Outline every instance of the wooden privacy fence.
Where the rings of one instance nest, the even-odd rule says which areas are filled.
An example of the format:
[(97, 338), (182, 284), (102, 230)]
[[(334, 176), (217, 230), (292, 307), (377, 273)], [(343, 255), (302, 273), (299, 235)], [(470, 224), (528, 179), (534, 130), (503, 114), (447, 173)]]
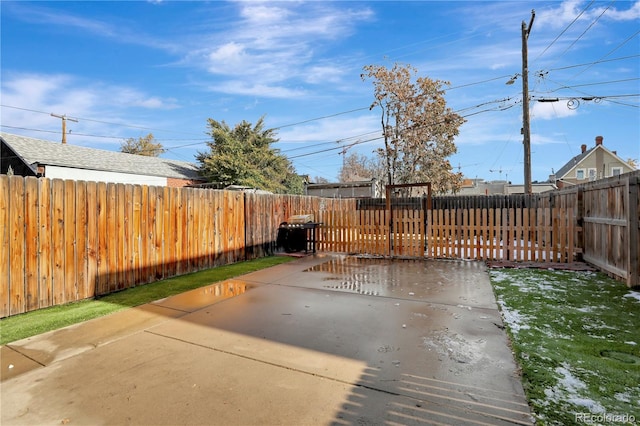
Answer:
[(581, 228), (576, 224), (577, 204), (573, 197), (555, 192), (547, 194), (500, 196), (443, 197), (434, 199), (433, 207), (428, 216), (427, 255), (433, 257), (452, 257), (457, 258), (546, 262), (572, 262), (581, 254), (582, 248), (579, 242), (581, 238)]
[(321, 250), (372, 255), (470, 259), (568, 263), (583, 259), (615, 278), (624, 281), (629, 287), (640, 286), (640, 170), (627, 174), (542, 194), (486, 196), (445, 196), (433, 198), (431, 209), (426, 209), (423, 199), (409, 199), (396, 203), (391, 216), (384, 199), (334, 200), (325, 213), (321, 207), (319, 216), (324, 223), (319, 232)]
[(435, 197), (431, 209), (426, 209), (427, 203), (422, 198), (410, 199), (392, 205), (388, 210), (384, 199), (332, 200), (333, 204), (325, 211), (320, 208), (319, 217), (323, 224), (319, 233), (319, 246), (322, 250), (340, 252), (389, 256), (481, 259), (550, 262), (571, 262), (582, 253), (581, 230), (576, 221), (577, 214), (575, 196), (554, 193), (549, 195), (501, 196)]
[(291, 215), (317, 211), (320, 202), (318, 198), (284, 195), (265, 195), (205, 189), (157, 187), (38, 178), (0, 175), (0, 318), (33, 310), (94, 297), (170, 277), (239, 261), (273, 254), (279, 224)]
[(0, 317), (101, 295), (163, 278), (244, 259), (244, 199), (241, 193), (160, 187), (0, 176), (0, 224), (1, 228), (0, 277)]
[(577, 188), (571, 188), (566, 192), (574, 193), (579, 202), (584, 231), (584, 260), (613, 276), (626, 282), (628, 286), (640, 286), (640, 171), (634, 172), (583, 185)]
[(552, 193), (527, 196), (473, 197), (434, 197), (431, 209), (425, 209), (424, 199), (399, 201), (393, 205), (393, 215), (385, 207), (385, 200), (329, 199), (308, 196), (268, 195), (204, 189), (159, 187), (0, 176), (0, 317), (93, 297), (177, 275), (238, 261), (274, 254), (279, 223), (296, 214), (314, 214), (315, 220), (322, 223), (317, 233), (319, 251), (390, 256), (485, 259), (544, 262), (570, 262), (582, 258), (631, 286), (640, 285), (638, 242), (640, 238), (639, 205), (640, 171)]

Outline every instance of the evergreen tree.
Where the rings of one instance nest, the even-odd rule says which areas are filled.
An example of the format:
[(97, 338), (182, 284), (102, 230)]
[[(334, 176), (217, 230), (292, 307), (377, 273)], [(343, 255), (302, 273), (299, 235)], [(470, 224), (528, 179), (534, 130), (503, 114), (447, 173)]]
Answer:
[(303, 179), (295, 173), (295, 169), (288, 159), (277, 150), (270, 146), (277, 141), (274, 129), (264, 129), (264, 122), (262, 117), (253, 127), (248, 121), (242, 121), (232, 129), (224, 121), (220, 122), (208, 118), (209, 133), (213, 140), (208, 143), (209, 151), (199, 153), (196, 157), (200, 164), (200, 174), (209, 181), (216, 183), (223, 187), (230, 185), (238, 185), (270, 191), (276, 193), (282, 193), (303, 194)]

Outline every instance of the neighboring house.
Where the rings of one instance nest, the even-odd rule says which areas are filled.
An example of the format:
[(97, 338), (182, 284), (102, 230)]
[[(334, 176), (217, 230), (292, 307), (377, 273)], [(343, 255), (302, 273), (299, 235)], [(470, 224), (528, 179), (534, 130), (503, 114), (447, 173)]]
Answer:
[(584, 143), (581, 147), (581, 153), (573, 158), (558, 170), (554, 175), (550, 176), (550, 181), (555, 182), (559, 189), (565, 187), (614, 176), (630, 172), (635, 170), (632, 166), (622, 159), (618, 157), (616, 151), (611, 151), (604, 146), (602, 136), (595, 137), (595, 146), (589, 149)]
[(322, 197), (327, 198), (380, 198), (376, 179), (353, 182), (329, 183), (305, 183), (305, 195)]
[(0, 174), (6, 174), (11, 170), (14, 175), (34, 176), (72, 180), (135, 184), (158, 186), (180, 187), (205, 182), (199, 175), (197, 166), (187, 162), (96, 149), (59, 143), (0, 132)]
[(262, 194), (273, 194), (273, 192), (252, 187), (248, 186), (238, 185), (226, 185), (216, 182), (209, 182), (205, 183), (197, 183), (188, 186), (196, 188), (214, 189), (232, 191), (237, 191), (249, 193)]
[[(460, 190), (456, 193), (450, 195), (497, 195), (520, 194), (524, 194), (524, 184), (512, 184), (506, 180), (488, 181), (488, 182), (483, 179), (464, 179)], [(557, 189), (553, 183), (547, 182), (543, 183), (532, 183), (532, 193), (541, 193)]]

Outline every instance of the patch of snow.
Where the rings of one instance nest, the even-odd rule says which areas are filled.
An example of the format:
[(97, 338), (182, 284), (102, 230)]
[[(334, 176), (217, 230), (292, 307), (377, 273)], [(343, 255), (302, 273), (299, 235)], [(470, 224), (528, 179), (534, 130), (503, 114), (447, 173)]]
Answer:
[(473, 365), (480, 361), (484, 356), (484, 350), (486, 343), (485, 339), (480, 339), (473, 341), (468, 341), (461, 336), (455, 333), (450, 335), (445, 332), (435, 332), (429, 337), (423, 337), (423, 344), (424, 348), (430, 351), (435, 350), (438, 354), (440, 358), (448, 358), (460, 364), (464, 364)]
[(504, 281), (508, 282), (512, 279), (506, 273), (501, 270), (491, 270), (490, 272), (492, 279), (492, 281), (497, 282), (504, 282)]
[(629, 293), (624, 295), (623, 297), (627, 298), (631, 298), (636, 299), (639, 303), (640, 301), (640, 292), (631, 290), (630, 291)]
[(632, 345), (637, 345), (637, 343), (633, 341), (626, 341), (623, 343), (627, 344)]
[(557, 384), (552, 388), (545, 389), (545, 396), (549, 399), (555, 402), (566, 401), (578, 406), (587, 408), (592, 413), (604, 413), (606, 410), (601, 404), (589, 398), (586, 398), (580, 395), (580, 392), (588, 387), (583, 382), (571, 374), (568, 364), (564, 363), (561, 367), (557, 367), (554, 371), (561, 376)]
[(585, 323), (581, 326), (585, 330), (617, 330), (615, 331), (619, 330), (615, 327), (610, 326), (601, 321), (594, 321), (592, 318), (590, 323)]
[(619, 401), (624, 402), (630, 403), (631, 401), (631, 396), (630, 394), (625, 392), (626, 393), (616, 393), (614, 396), (615, 399)]
[(498, 304), (500, 305), (503, 320), (509, 327), (513, 333), (517, 333), (521, 330), (530, 329), (529, 325), (524, 323), (529, 319), (524, 315), (520, 314), (517, 310), (511, 309), (501, 300), (498, 300)]

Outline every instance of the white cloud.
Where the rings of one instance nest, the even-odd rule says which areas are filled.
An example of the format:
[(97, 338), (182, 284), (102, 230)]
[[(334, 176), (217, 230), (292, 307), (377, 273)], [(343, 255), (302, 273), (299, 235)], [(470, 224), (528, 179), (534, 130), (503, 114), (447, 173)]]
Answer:
[[(640, 19), (640, 1), (636, 1), (629, 9), (621, 10), (614, 7), (610, 7), (605, 11), (605, 7), (588, 8), (583, 12), (588, 4), (587, 2), (572, 0), (563, 1), (557, 8), (544, 9), (537, 13), (536, 22), (540, 22), (540, 25), (545, 25), (554, 28), (563, 28), (572, 22), (579, 16), (577, 22), (591, 22), (596, 19), (601, 15), (603, 20), (626, 21)], [(623, 5), (630, 2), (622, 2)]]
[(566, 101), (561, 100), (557, 102), (543, 102), (545, 103), (538, 102), (534, 103), (530, 110), (530, 114), (533, 119), (549, 120), (554, 119), (574, 116), (577, 115), (577, 110), (568, 108), (566, 102)]
[[(62, 74), (8, 73), (3, 76), (1, 89), (2, 93), (2, 122), (4, 131), (20, 130), (36, 137), (44, 137), (35, 131), (45, 131), (45, 138), (50, 138), (46, 132), (60, 132), (60, 121), (51, 117), (50, 113), (65, 115), (72, 118), (81, 118), (78, 123), (68, 122), (68, 129), (75, 133), (110, 135), (116, 136), (131, 129), (106, 123), (121, 123), (131, 125), (135, 124), (129, 115), (131, 108), (140, 108), (144, 110), (169, 110), (178, 106), (174, 98), (165, 99), (147, 94), (134, 88), (107, 84), (100, 82), (81, 80), (70, 75)], [(91, 120), (84, 120), (83, 117), (91, 117)], [(101, 121), (96, 121), (95, 117), (100, 117)], [(140, 115), (140, 110), (133, 115)]]
[(636, 20), (640, 19), (640, 1), (636, 1), (629, 9), (625, 10), (620, 10), (614, 9), (606, 12), (606, 16), (615, 21), (625, 21)]
[(304, 80), (312, 84), (316, 84), (337, 83), (341, 81), (341, 77), (345, 74), (345, 70), (339, 67), (330, 65), (321, 65), (309, 67), (305, 76), (304, 75)]
[(241, 80), (228, 80), (219, 84), (209, 86), (209, 91), (219, 92), (229, 94), (237, 94), (241, 95), (288, 99), (304, 96), (307, 92), (302, 89), (292, 89), (282, 86), (272, 85), (260, 83), (253, 83)]
[[(55, 26), (81, 30), (86, 33), (115, 40), (122, 43), (146, 46), (173, 52), (182, 51), (182, 46), (174, 42), (160, 39), (144, 33), (139, 30), (139, 25), (132, 21), (121, 21), (116, 24), (97, 19), (90, 19), (71, 14), (49, 6), (44, 7), (36, 6), (32, 3), (27, 6), (20, 4), (22, 2), (3, 2), (3, 13), (9, 13), (26, 22), (39, 24), (43, 26)], [(160, 1), (152, 1), (148, 3), (160, 3)]]
[(372, 12), (369, 8), (338, 10), (321, 3), (282, 3), (277, 6), (267, 3), (244, 3), (239, 3), (239, 21), (229, 21), (230, 28), (220, 34), (202, 37), (209, 44), (188, 54), (185, 63), (192, 63), (204, 59), (209, 72), (218, 76), (229, 77), (232, 81), (212, 87), (229, 94), (275, 97), (282, 97), (291, 93), (298, 96), (306, 91), (301, 89), (283, 89), (293, 82), (311, 84), (327, 83), (327, 79), (337, 84), (342, 74), (337, 66), (331, 65), (313, 66), (312, 62), (317, 61), (321, 54), (320, 50), (326, 48), (326, 42), (348, 37), (357, 23), (372, 18)]
[(250, 3), (244, 5), (239, 14), (248, 21), (261, 25), (276, 23), (286, 20), (290, 13), (287, 9), (267, 4), (254, 4)]
[[(363, 141), (376, 138), (380, 136), (381, 131), (378, 117), (371, 114), (369, 115), (361, 115), (349, 118), (347, 117), (334, 117), (321, 120), (306, 124), (299, 125), (278, 131), (279, 139), (283, 142), (332, 142), (343, 141), (340, 143), (348, 145), (357, 141)], [(376, 144), (380, 141), (371, 141), (370, 144)]]
[(536, 133), (532, 133), (531, 136), (531, 145), (539, 145), (558, 144), (562, 144), (566, 143), (564, 139), (557, 138), (555, 137), (551, 137)]

